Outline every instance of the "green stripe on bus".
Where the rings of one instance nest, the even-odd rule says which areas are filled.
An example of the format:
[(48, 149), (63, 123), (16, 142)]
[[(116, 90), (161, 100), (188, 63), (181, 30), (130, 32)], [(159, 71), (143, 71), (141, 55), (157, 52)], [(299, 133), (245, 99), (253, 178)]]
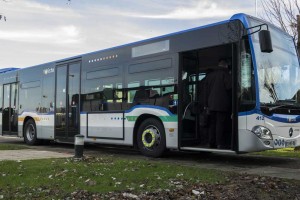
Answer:
[[(172, 115), (174, 116), (159, 116), (160, 119), (164, 122), (177, 122), (178, 118), (178, 116), (176, 115)], [(127, 116), (126, 119), (131, 122), (136, 121), (138, 117), (139, 116)]]
[(174, 116), (160, 116), (159, 118), (164, 122), (177, 122), (178, 118), (177, 115), (172, 115)]
[(128, 116), (125, 118), (129, 121), (136, 121), (138, 117), (136, 116)]

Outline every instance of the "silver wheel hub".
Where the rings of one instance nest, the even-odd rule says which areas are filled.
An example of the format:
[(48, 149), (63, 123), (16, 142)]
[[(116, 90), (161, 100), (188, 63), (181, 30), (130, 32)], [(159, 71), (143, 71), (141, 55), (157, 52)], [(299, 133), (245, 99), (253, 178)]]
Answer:
[(26, 130), (26, 136), (29, 141), (32, 141), (34, 139), (35, 135), (35, 128), (33, 124), (29, 124), (29, 125)]

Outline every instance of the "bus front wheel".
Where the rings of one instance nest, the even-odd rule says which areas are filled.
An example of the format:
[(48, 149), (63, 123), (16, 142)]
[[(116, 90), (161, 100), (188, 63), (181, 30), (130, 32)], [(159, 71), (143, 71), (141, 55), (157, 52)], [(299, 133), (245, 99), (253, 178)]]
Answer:
[(162, 123), (158, 120), (154, 118), (149, 118), (142, 122), (138, 129), (137, 142), (138, 147), (141, 153), (145, 155), (145, 156), (154, 157), (159, 157), (163, 154), (166, 149), (166, 140), (164, 128)]
[(30, 119), (26, 122), (24, 130), (24, 139), (25, 143), (29, 145), (33, 145), (38, 144), (39, 140), (37, 138), (36, 124), (35, 124), (34, 120)]

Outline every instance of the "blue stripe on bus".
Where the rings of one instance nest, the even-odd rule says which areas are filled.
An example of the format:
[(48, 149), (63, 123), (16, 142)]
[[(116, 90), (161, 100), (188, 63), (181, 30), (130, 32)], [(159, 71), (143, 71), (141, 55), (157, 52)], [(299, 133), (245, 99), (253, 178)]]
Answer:
[(300, 122), (300, 116), (298, 115), (287, 115), (273, 114), (273, 116), (269, 119), (273, 119), (271, 120), (287, 123), (296, 123)]
[(130, 109), (125, 111), (125, 113), (129, 113), (136, 109), (141, 108), (148, 108), (161, 110), (166, 112), (171, 116), (175, 114), (172, 113), (167, 109), (163, 107), (150, 105), (137, 105), (135, 106), (134, 106)]
[(255, 110), (250, 110), (252, 111), (240, 112), (239, 111), (238, 116), (244, 116), (249, 115), (256, 114), (260, 113), (261, 114), (259, 111)]
[(254, 110), (250, 110), (252, 111), (244, 112), (240, 112), (239, 111), (238, 116), (245, 116), (249, 115), (256, 114), (264, 116), (264, 117), (277, 122), (290, 123), (299, 123), (300, 121), (300, 115), (292, 115), (278, 114), (274, 114), (271, 116), (266, 115), (261, 112), (262, 111)]
[(21, 68), (2, 68), (4, 69), (0, 69), (0, 74), (9, 72), (14, 71), (19, 69)]
[[(141, 108), (148, 108), (160, 110), (167, 112), (169, 116), (172, 116), (176, 115), (172, 113), (167, 109), (163, 107), (150, 105), (138, 105), (134, 106), (128, 110), (123, 111), (126, 113), (129, 113), (136, 109)], [(79, 113), (81, 114), (87, 114), (87, 112), (83, 111), (81, 112)]]
[(247, 18), (247, 15), (243, 13), (239, 13), (234, 15), (229, 19), (232, 20), (240, 20), (245, 27), (246, 28), (248, 28), (249, 27), (248, 22), (246, 16)]

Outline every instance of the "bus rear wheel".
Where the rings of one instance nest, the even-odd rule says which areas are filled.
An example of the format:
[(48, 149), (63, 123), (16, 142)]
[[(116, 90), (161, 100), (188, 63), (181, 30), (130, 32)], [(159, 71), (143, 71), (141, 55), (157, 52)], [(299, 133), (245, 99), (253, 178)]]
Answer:
[(138, 129), (137, 142), (138, 147), (141, 153), (145, 155), (145, 156), (154, 157), (159, 157), (165, 152), (166, 148), (166, 140), (164, 128), (162, 123), (158, 120), (153, 118), (149, 118), (142, 122)]
[(35, 120), (30, 119), (26, 122), (24, 130), (24, 140), (26, 144), (30, 145), (34, 145), (39, 143), (39, 139), (38, 141), (37, 136), (36, 125), (34, 121)]

